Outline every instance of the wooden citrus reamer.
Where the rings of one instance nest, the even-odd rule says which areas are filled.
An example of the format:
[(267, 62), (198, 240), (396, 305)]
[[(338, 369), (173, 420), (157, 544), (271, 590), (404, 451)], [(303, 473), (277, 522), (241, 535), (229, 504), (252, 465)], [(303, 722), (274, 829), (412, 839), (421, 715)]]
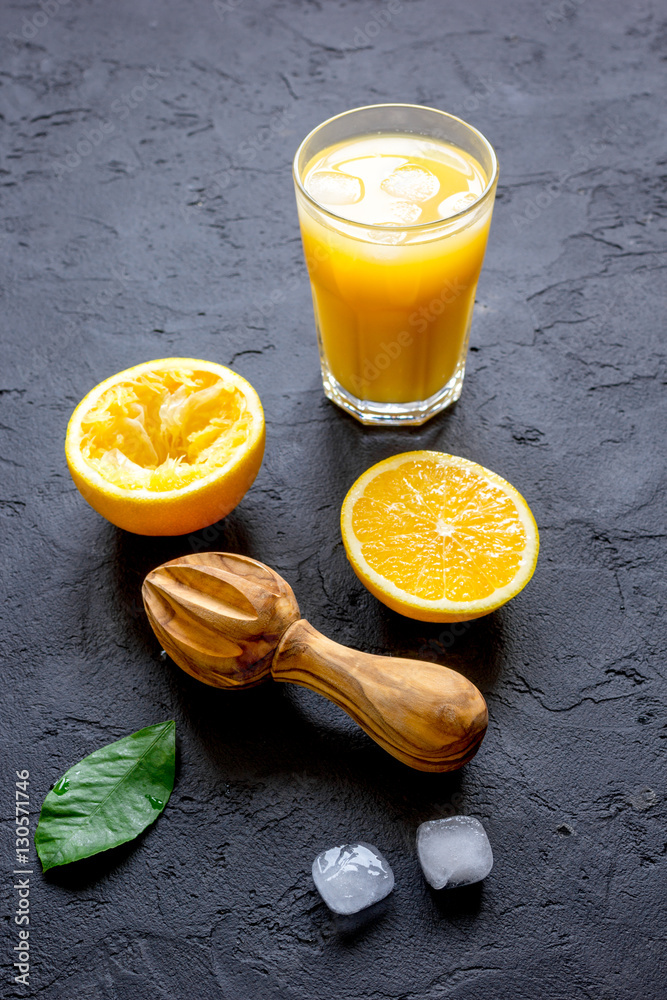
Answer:
[(223, 689), (249, 688), (272, 676), (276, 681), (289, 681), (318, 692), (346, 711), (377, 743), (402, 762), (422, 771), (444, 772), (459, 768), (475, 755), (489, 722), (486, 704), (479, 690), (460, 674), (444, 666), (419, 660), (373, 655), (353, 650), (328, 639), (300, 617), (298, 605), (290, 585), (268, 566), (242, 555), (212, 552), (188, 555), (162, 564), (145, 577), (142, 594), (149, 621), (164, 649), (179, 666), (204, 683)]

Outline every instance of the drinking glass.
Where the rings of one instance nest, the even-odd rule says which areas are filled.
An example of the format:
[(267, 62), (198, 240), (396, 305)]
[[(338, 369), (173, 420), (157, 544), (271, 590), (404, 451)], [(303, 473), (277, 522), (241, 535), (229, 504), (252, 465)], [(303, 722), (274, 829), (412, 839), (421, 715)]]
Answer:
[[(311, 285), (325, 396), (365, 424), (394, 425), (421, 424), (457, 400), (461, 394), (476, 287), (485, 252), (498, 175), (497, 160), (492, 146), (480, 132), (457, 117), (429, 107), (405, 104), (381, 104), (353, 109), (322, 123), (305, 138), (296, 152), (293, 171), (302, 239)], [(344, 217), (345, 206), (323, 206), (308, 191), (303, 181), (310, 166), (325, 150), (371, 136), (387, 136), (387, 147), (395, 135), (415, 139), (415, 154), (426, 157), (434, 139), (472, 158), (481, 169), (484, 188), (453, 215), (423, 224), (373, 224)]]

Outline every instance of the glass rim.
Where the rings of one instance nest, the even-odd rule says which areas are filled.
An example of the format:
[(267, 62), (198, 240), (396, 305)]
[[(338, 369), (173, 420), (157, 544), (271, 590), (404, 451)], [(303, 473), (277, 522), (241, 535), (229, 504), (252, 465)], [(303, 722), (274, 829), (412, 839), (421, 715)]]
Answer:
[[(477, 129), (461, 118), (439, 109), (424, 105), (394, 102), (361, 106), (344, 111), (322, 122), (310, 131), (298, 146), (293, 161), (293, 177), (298, 189), (308, 202), (324, 215), (350, 226), (365, 230), (375, 230), (389, 232), (413, 232), (427, 230), (461, 219), (475, 211), (485, 199), (496, 183), (498, 175), (498, 161), (494, 148), (486, 137)], [(387, 108), (406, 108), (430, 112), (461, 124), (468, 130), (476, 135), (485, 147), (490, 155), (492, 163), (492, 170), (488, 181), (483, 190), (473, 203), (453, 215), (426, 223), (418, 223), (410, 225), (387, 225), (359, 222), (337, 214), (324, 207), (308, 192), (303, 183), (298, 166), (298, 159), (306, 143), (320, 130), (338, 120), (361, 111), (378, 110)], [(407, 135), (420, 133), (402, 133)]]

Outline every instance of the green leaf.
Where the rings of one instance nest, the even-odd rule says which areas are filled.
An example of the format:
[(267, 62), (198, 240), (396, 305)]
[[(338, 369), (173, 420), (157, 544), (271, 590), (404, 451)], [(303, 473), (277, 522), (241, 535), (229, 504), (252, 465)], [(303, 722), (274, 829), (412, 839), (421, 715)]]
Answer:
[(35, 845), (44, 870), (82, 859), (132, 840), (155, 820), (163, 810), (173, 789), (175, 768), (175, 721), (169, 721), (148, 727), (98, 750), (83, 759), (64, 774), (45, 798), (35, 834)]

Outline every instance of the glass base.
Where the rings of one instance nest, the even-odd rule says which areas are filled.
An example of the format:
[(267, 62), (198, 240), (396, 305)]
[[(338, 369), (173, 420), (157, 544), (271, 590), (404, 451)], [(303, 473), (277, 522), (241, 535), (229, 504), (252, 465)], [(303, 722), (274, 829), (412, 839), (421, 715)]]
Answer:
[(420, 425), (424, 423), (459, 399), (461, 394), (465, 370), (465, 360), (461, 360), (453, 376), (440, 391), (425, 400), (400, 403), (385, 403), (359, 399), (343, 388), (326, 367), (322, 364), (322, 373), (324, 392), (326, 397), (365, 425), (384, 426), (397, 426)]

